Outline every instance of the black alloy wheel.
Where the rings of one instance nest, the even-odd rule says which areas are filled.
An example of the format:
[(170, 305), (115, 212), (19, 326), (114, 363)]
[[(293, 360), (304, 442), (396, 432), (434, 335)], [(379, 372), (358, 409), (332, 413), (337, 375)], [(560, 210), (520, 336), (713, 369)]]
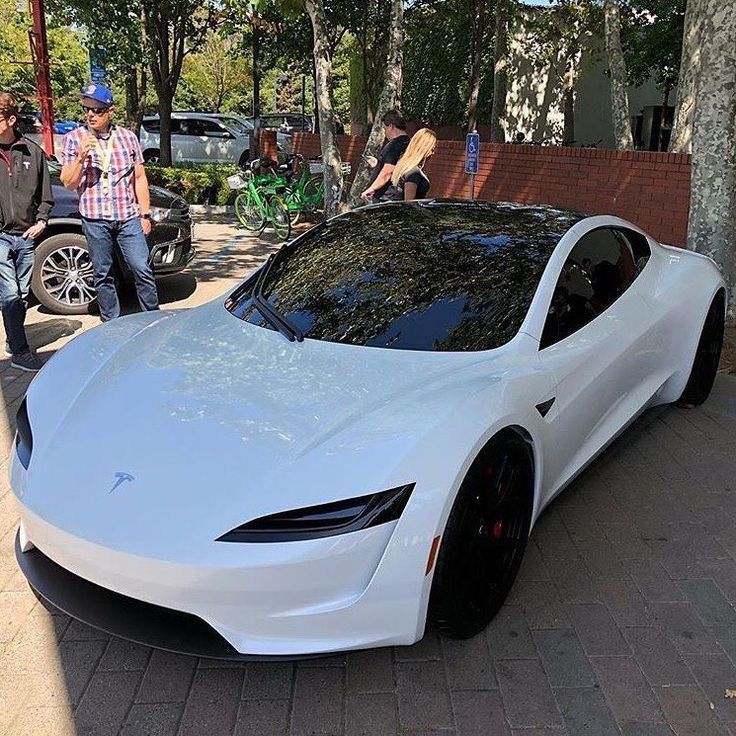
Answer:
[(725, 318), (725, 296), (722, 290), (716, 294), (707, 313), (688, 382), (680, 398), (677, 403), (682, 406), (696, 406), (702, 404), (708, 397), (712, 389), (718, 369), (724, 336)]
[(462, 484), (450, 514), (441, 543), (429, 603), (430, 617), (442, 633), (454, 638), (468, 638), (483, 630), (502, 606), (516, 578), (527, 544), (532, 516), (534, 472), (531, 450), (528, 444), (514, 432), (505, 432), (492, 439), (476, 458)]

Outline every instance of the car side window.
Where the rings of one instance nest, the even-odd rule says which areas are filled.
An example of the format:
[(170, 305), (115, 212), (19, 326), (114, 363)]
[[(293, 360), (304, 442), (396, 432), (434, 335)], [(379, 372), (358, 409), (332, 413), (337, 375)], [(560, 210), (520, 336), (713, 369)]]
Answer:
[(649, 255), (649, 249), (645, 237), (643, 245), (632, 231), (612, 228), (599, 228), (584, 235), (573, 248), (564, 265), (554, 291), (540, 342), (540, 350), (548, 347), (573, 334), (604, 312), (627, 290), (646, 263)]

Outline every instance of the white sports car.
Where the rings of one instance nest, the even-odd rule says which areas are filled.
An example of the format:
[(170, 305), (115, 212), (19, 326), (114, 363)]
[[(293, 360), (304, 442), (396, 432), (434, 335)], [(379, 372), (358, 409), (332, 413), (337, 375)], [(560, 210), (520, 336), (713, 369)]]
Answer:
[(290, 656), (417, 642), (429, 617), (447, 635), (466, 638), (483, 629), (502, 604), (519, 569), (531, 527), (545, 505), (647, 407), (668, 402), (696, 404), (706, 400), (717, 372), (725, 316), (725, 284), (711, 259), (657, 243), (632, 224), (611, 216), (588, 217), (551, 208), (432, 200), (365, 207), (319, 224), (284, 247), (230, 294), (190, 311), (142, 313), (109, 322), (77, 338), (57, 354), (35, 379), (20, 410), (11, 479), (22, 517), (16, 548), (20, 565), (36, 592), (73, 616), (139, 642), (213, 657)]

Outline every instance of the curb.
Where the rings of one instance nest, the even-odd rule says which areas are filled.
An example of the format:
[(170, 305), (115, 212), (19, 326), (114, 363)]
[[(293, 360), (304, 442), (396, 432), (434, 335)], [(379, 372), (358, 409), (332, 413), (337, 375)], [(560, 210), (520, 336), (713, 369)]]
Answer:
[(190, 204), (189, 209), (190, 213), (196, 215), (212, 215), (235, 214), (235, 208), (231, 205), (216, 205), (194, 204)]

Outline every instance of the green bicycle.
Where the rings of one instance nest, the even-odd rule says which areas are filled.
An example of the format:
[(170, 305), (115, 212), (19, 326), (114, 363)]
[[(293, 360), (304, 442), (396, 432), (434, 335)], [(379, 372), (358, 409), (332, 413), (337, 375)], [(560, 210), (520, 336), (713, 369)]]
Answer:
[(236, 197), (234, 205), (237, 218), (245, 229), (251, 232), (260, 233), (270, 224), (276, 236), (280, 239), (287, 240), (291, 233), (290, 213), (287, 206), (278, 191), (278, 187), (271, 183), (260, 182), (256, 183), (252, 170), (245, 170), (245, 179), (239, 174), (229, 177), (227, 181), (231, 188), (241, 190)]

